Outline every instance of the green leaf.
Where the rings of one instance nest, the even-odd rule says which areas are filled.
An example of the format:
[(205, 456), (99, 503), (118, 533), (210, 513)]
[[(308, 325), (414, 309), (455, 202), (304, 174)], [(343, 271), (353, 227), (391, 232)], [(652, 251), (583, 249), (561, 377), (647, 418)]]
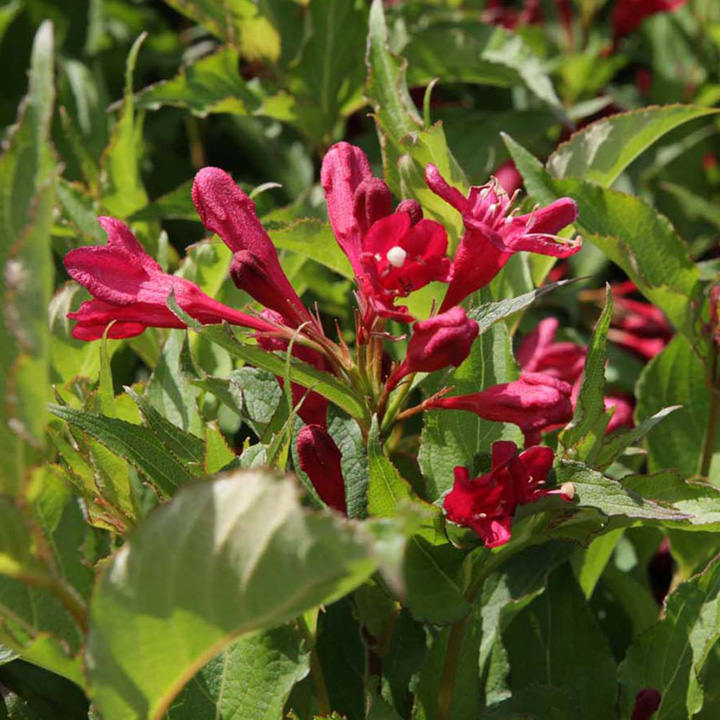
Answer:
[(193, 114), (202, 117), (215, 113), (251, 114), (260, 106), (261, 96), (248, 87), (239, 72), (239, 53), (234, 47), (227, 45), (187, 66), (183, 67), (173, 79), (160, 82), (145, 88), (136, 95), (135, 101), (138, 108), (148, 108), (154, 110), (162, 106), (171, 106), (189, 109)]
[(464, 555), (448, 543), (435, 546), (417, 534), (409, 540), (407, 544), (404, 567), (406, 594), (403, 604), (407, 607), (416, 620), (437, 625), (445, 625), (458, 622), (470, 612), (471, 605), (463, 596), (462, 589), (451, 572), (452, 568), (458, 569)]
[(296, 628), (286, 625), (272, 630), (241, 638), (208, 663), (193, 678), (175, 700), (167, 714), (167, 720), (218, 720), (236, 718), (252, 718), (256, 720), (280, 720), (283, 716), (283, 706), (294, 684), (306, 676), (309, 670), (309, 654), (304, 648), (303, 637)]
[(347, 258), (340, 248), (329, 225), (312, 218), (304, 218), (291, 223), (283, 227), (269, 228), (268, 232), (275, 246), (281, 250), (289, 250), (314, 261), (348, 279), (354, 279), (354, 274)]
[(108, 145), (103, 153), (100, 163), (100, 191), (102, 204), (109, 214), (122, 218), (126, 218), (137, 210), (146, 206), (148, 198), (143, 185), (140, 172), (140, 152), (142, 132), (142, 122), (136, 120), (133, 93), (133, 75), (140, 47), (148, 34), (144, 33), (135, 40), (128, 55), (126, 66), (124, 95), (122, 107), (119, 117), (113, 129)]
[(143, 417), (145, 425), (157, 438), (161, 444), (183, 462), (198, 464), (203, 462), (205, 452), (202, 440), (196, 436), (183, 430), (160, 414), (156, 408), (144, 397), (137, 394), (131, 387), (125, 386), (125, 391), (134, 401)]
[[(607, 284), (605, 306), (596, 325), (589, 345), (583, 371), (581, 385), (572, 420), (559, 435), (559, 444), (565, 456), (584, 460), (594, 454), (593, 449), (601, 445), (609, 418), (606, 414), (604, 406), (605, 388), (605, 367), (607, 360), (607, 334), (613, 314), (613, 300), (610, 287)], [(588, 460), (592, 465), (594, 460)]]
[[(451, 488), (453, 481), (453, 470), (455, 466), (464, 465), (472, 472), (487, 472), (491, 443), (502, 438), (519, 440), (519, 431), (512, 425), (485, 421), (470, 413), (452, 410), (425, 412), (418, 460), (428, 487), (427, 495), (432, 501)], [(462, 394), (480, 391), (494, 384), (515, 380), (517, 376), (517, 370), (511, 354), (508, 330), (504, 323), (494, 325), (476, 340), (467, 359), (456, 369), (444, 378), (443, 385), (455, 387), (452, 394)]]
[[(567, 559), (574, 547), (572, 543), (557, 540), (538, 546), (532, 546), (511, 557), (497, 570), (489, 575), (482, 585), (481, 591), (474, 606), (481, 619), (482, 633), (479, 651), (479, 674), (482, 676), (488, 662), (502, 644), (502, 634), (515, 616), (535, 598), (545, 590), (548, 576), (552, 570)], [(506, 657), (502, 667), (494, 669), (496, 684), (498, 675), (502, 676), (502, 685), (506, 687), (509, 668)], [(495, 688), (496, 697), (487, 697), (488, 703), (504, 698), (498, 696)], [(492, 695), (487, 689), (485, 694)]]
[[(688, 255), (687, 248), (677, 235), (669, 221), (640, 199), (574, 178), (558, 179), (551, 177), (537, 160), (506, 135), (505, 141), (532, 198), (541, 203), (550, 203), (561, 197), (569, 196), (577, 202), (579, 211), (576, 227), (584, 237), (598, 247), (614, 262), (622, 268), (646, 298), (662, 309), (672, 323), (692, 337), (692, 310), (687, 298), (693, 298), (698, 288), (699, 271)], [(652, 243), (647, 242), (648, 237), (654, 238)]]
[[(290, 479), (278, 480), (256, 472), (242, 472), (186, 488), (142, 524), (105, 570), (93, 596), (87, 658), (92, 698), (102, 715), (118, 720), (135, 719), (160, 720), (185, 683), (232, 640), (247, 633), (277, 625), (323, 603), (330, 603), (363, 582), (375, 570), (371, 537), (359, 527), (332, 514), (307, 511), (300, 506), (295, 487)], [(175, 641), (166, 643), (169, 632)]]
[(535, 683), (542, 683), (568, 692), (577, 709), (578, 716), (591, 720), (605, 720), (614, 716), (617, 689), (615, 663), (607, 640), (598, 626), (570, 570), (566, 566), (557, 570), (551, 575), (546, 591), (513, 620), (504, 636), (510, 662), (513, 693)]
[(232, 449), (229, 447), (222, 433), (214, 423), (208, 423), (206, 426), (206, 432), (204, 466), (205, 471), (208, 475), (212, 475), (220, 471), (230, 463), (235, 460), (236, 456)]
[(570, 284), (576, 280), (572, 279), (550, 283), (521, 295), (492, 302), (485, 302), (474, 308), (468, 312), (468, 317), (478, 322), (480, 335), (485, 332), (496, 323), (510, 317), (532, 305), (538, 298), (556, 289)]
[(355, 105), (361, 96), (364, 68), (358, 60), (363, 54), (367, 33), (367, 14), (366, 3), (362, 0), (314, 0), (307, 9), (305, 39), (299, 59), (291, 68), (291, 89), (297, 97), (299, 119), (303, 126), (310, 125), (317, 140), (332, 141), (335, 127), (344, 107), (353, 101)]
[(630, 648), (620, 668), (621, 692), (621, 707), (625, 717), (629, 717), (637, 692), (644, 688), (655, 688), (662, 694), (661, 704), (653, 720), (681, 720), (692, 716), (703, 707), (703, 688), (699, 681), (700, 673), (710, 651), (720, 636), (720, 563), (715, 559), (701, 574), (678, 586), (665, 600), (665, 617), (638, 637)]
[(499, 27), (468, 20), (456, 22), (450, 21), (433, 22), (426, 28), (412, 32), (408, 46), (404, 49), (409, 65), (409, 76), (412, 86), (425, 86), (435, 77), (446, 83), (473, 83), (506, 87), (523, 85), (538, 98), (556, 110), (562, 112), (562, 106), (540, 59), (520, 36)]
[(572, 566), (579, 584), (586, 599), (590, 599), (603, 572), (625, 529), (619, 528), (599, 536), (592, 541), (586, 549), (577, 550), (572, 559)]
[[(675, 467), (685, 478), (697, 474), (700, 465), (702, 449), (710, 412), (710, 398), (706, 384), (703, 366), (684, 337), (676, 335), (667, 347), (646, 365), (637, 383), (637, 401), (636, 416), (638, 421), (646, 421), (668, 405), (678, 405), (683, 406), (665, 419), (660, 427), (649, 432), (647, 439), (649, 471), (654, 472)], [(720, 480), (720, 435), (715, 438), (709, 476), (712, 481)]]
[(328, 411), (328, 432), (332, 437), (341, 453), (341, 467), (342, 475), (345, 481), (347, 513), (349, 518), (363, 518), (367, 515), (368, 483), (369, 472), (367, 450), (358, 424), (351, 418), (331, 406)]
[(367, 507), (370, 514), (377, 517), (389, 517), (395, 515), (397, 507), (402, 501), (413, 499), (414, 495), (408, 483), (404, 480), (390, 460), (385, 454), (379, 439), (379, 433), (377, 417), (373, 416), (368, 442), (368, 484)]
[(47, 325), (47, 308), (51, 298), (53, 266), (50, 250), (50, 237), (54, 199), (55, 154), (49, 140), (54, 98), (54, 44), (52, 24), (44, 21), (37, 31), (32, 48), (29, 89), (19, 108), (18, 121), (6, 138), (0, 158), (0, 224), (0, 294), (3, 299), (3, 311), (0, 315), (0, 418), (0, 491), (12, 493), (17, 490), (24, 463), (23, 442), (35, 447), (44, 447), (44, 430), (48, 420), (47, 403), (49, 399), (49, 333)]
[[(229, 327), (203, 326), (196, 322), (179, 308), (174, 298), (170, 297), (167, 302), (170, 309), (198, 334), (225, 349), (232, 355), (257, 368), (269, 371), (274, 375), (281, 377), (286, 376), (286, 358), (278, 354), (264, 351), (257, 347), (244, 344), (238, 341)], [(353, 417), (360, 419), (367, 419), (368, 411), (363, 401), (357, 393), (334, 376), (318, 370), (310, 365), (291, 358), (289, 365), (289, 376), (292, 381), (321, 394)]]
[(641, 519), (667, 521), (673, 520), (679, 521), (688, 519), (688, 515), (681, 511), (642, 497), (621, 483), (604, 476), (600, 473), (589, 468), (581, 463), (569, 460), (558, 460), (555, 466), (558, 485), (571, 481), (575, 488), (574, 505), (597, 508), (609, 517), (625, 517), (631, 519)]
[(431, 162), (436, 164), (448, 181), (463, 186), (467, 184), (464, 174), (448, 147), (442, 127), (439, 123), (426, 130), (409, 94), (405, 78), (406, 61), (391, 54), (387, 42), (387, 29), (381, 0), (374, 0), (370, 10), (366, 63), (368, 70), (365, 92), (375, 111), (375, 119), (381, 146), (385, 178), (394, 194), (401, 197), (413, 197), (419, 201), (428, 216), (443, 223), (451, 233), (450, 243), (453, 247), (462, 232), (462, 222), (458, 213), (428, 189), (424, 181), (424, 167)]
[(671, 130), (691, 120), (717, 113), (716, 109), (683, 105), (668, 105), (657, 107), (649, 107), (600, 119), (575, 133), (551, 155), (546, 164), (546, 169), (557, 178), (577, 177), (609, 188), (617, 178), (638, 156)]
[(194, 474), (172, 454), (170, 450), (154, 435), (142, 427), (120, 420), (51, 404), (50, 409), (53, 414), (100, 442), (112, 452), (132, 463), (154, 483), (163, 494), (170, 496), (182, 484), (195, 478)]

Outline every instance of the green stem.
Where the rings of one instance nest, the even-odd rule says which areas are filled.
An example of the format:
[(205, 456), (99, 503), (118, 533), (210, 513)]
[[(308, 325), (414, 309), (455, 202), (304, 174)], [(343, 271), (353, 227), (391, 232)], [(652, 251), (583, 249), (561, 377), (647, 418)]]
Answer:
[(460, 659), (460, 655), (465, 634), (470, 618), (470, 612), (464, 619), (452, 625), (448, 639), (444, 663), (438, 693), (438, 702), (436, 720), (452, 720), (451, 713), (457, 675)]
[(318, 714), (323, 717), (331, 715), (331, 707), (323, 670), (316, 648), (315, 636), (311, 631), (304, 616), (301, 616), (297, 621), (299, 629), (303, 635), (310, 650), (310, 673), (313, 683), (315, 699), (317, 703)]
[(711, 388), (710, 396), (711, 400), (710, 411), (708, 421), (703, 439), (701, 461), (699, 473), (702, 477), (707, 477), (709, 473), (711, 463), (715, 448), (715, 443), (720, 415), (720, 391), (715, 388)]

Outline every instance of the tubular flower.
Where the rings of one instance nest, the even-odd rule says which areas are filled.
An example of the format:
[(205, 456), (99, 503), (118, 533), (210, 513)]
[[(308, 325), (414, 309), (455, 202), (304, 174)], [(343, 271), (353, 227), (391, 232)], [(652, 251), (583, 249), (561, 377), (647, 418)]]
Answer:
[(616, 38), (629, 34), (638, 28), (646, 18), (658, 13), (672, 11), (685, 4), (688, 0), (617, 0), (613, 10), (612, 19), (613, 33)]
[(413, 319), (404, 307), (394, 307), (396, 298), (403, 297), (433, 281), (447, 281), (451, 263), (446, 256), (447, 238), (444, 228), (438, 223), (422, 218), (422, 211), (417, 202), (410, 200), (402, 201), (393, 213), (391, 194), (385, 183), (372, 175), (367, 157), (360, 149), (342, 141), (331, 148), (323, 159), (321, 178), (326, 197), (329, 219), (338, 243), (350, 261), (358, 286), (362, 313), (368, 325), (376, 314), (408, 323)]
[(316, 425), (307, 425), (300, 430), (297, 439), (297, 448), (300, 466), (310, 479), (319, 496), (326, 504), (342, 513), (347, 514), (344, 482), (341, 470), (341, 453), (331, 436), (327, 433), (325, 429)]
[(394, 387), (400, 379), (409, 373), (420, 372), (432, 372), (450, 366), (458, 366), (468, 357), (472, 344), (480, 331), (477, 322), (468, 318), (464, 309), (456, 307), (445, 312), (414, 324), (413, 333), (408, 345), (406, 358), (397, 368), (388, 382), (389, 387)]
[[(329, 402), (326, 398), (318, 393), (309, 391), (302, 386), (291, 382), (291, 393), (293, 405), (297, 407), (299, 404), (298, 414), (305, 424), (326, 428), (327, 424), (327, 413)], [(321, 371), (329, 371), (330, 367), (326, 357), (314, 349), (295, 342), (292, 347), (291, 355)], [(258, 335), (257, 340), (261, 348), (268, 351), (286, 351), (289, 346), (288, 340), (266, 335)], [(276, 311), (265, 309), (260, 316), (270, 323), (280, 324), (282, 320), (281, 316)], [(277, 376), (279, 385), (284, 386), (284, 378)]]
[(523, 373), (519, 380), (493, 386), (483, 391), (472, 394), (431, 399), (424, 404), (426, 408), (462, 410), (472, 412), (486, 420), (512, 423), (520, 427), (526, 438), (526, 444), (531, 444), (530, 439), (536, 439), (538, 433), (550, 426), (566, 424), (572, 417), (571, 393), (572, 389), (569, 384), (551, 376), (538, 373)]
[(556, 377), (572, 384), (582, 375), (587, 352), (586, 348), (571, 342), (554, 342), (554, 337), (559, 325), (558, 320), (552, 316), (542, 320), (537, 326), (534, 331), (523, 338), (516, 355), (518, 363), (525, 372), (539, 372)]
[[(555, 317), (548, 317), (539, 322), (535, 330), (523, 338), (516, 354), (517, 361), (524, 372), (539, 372), (562, 380), (573, 386), (571, 398), (571, 404), (575, 407), (580, 388), (587, 352), (586, 348), (571, 342), (555, 342), (554, 339), (559, 323)], [(632, 427), (633, 404), (632, 399), (624, 395), (612, 395), (604, 398), (605, 410), (615, 409), (605, 432), (611, 432), (623, 426)], [(554, 428), (547, 426), (546, 431)]]
[(466, 468), (457, 466), (454, 470), (455, 480), (452, 490), (445, 496), (443, 504), (447, 518), (453, 522), (469, 527), (475, 531), (490, 549), (507, 543), (511, 536), (512, 519), (518, 506), (533, 502), (546, 495), (560, 494), (566, 499), (571, 499), (574, 492), (573, 486), (564, 486), (557, 490), (550, 490), (545, 487), (546, 480), (554, 459), (554, 452), (548, 447), (533, 446), (518, 455), (515, 443), (506, 440), (493, 443), (490, 473), (472, 480)]
[(300, 300), (281, 267), (275, 247), (257, 217), (254, 202), (239, 188), (228, 174), (219, 168), (205, 167), (196, 174), (192, 190), (193, 201), (204, 225), (208, 230), (218, 235), (234, 253), (234, 268), (233, 281), (261, 303), (279, 313), (287, 325), (295, 327), (305, 322), (314, 320)]
[(265, 321), (237, 311), (207, 296), (198, 286), (186, 279), (164, 273), (158, 263), (148, 255), (126, 225), (114, 218), (102, 217), (98, 221), (108, 235), (107, 245), (82, 247), (71, 250), (64, 258), (64, 264), (70, 276), (82, 285), (93, 295), (94, 299), (84, 302), (76, 312), (69, 313), (68, 317), (77, 321), (72, 331), (74, 338), (82, 340), (101, 339), (108, 324), (116, 320), (109, 332), (109, 338), (127, 338), (140, 334), (147, 327), (185, 328), (185, 324), (167, 307), (167, 299), (173, 293), (180, 308), (202, 324), (217, 324), (225, 322), (261, 331), (274, 331), (276, 327)]
[(441, 312), (455, 306), (471, 293), (487, 285), (516, 251), (528, 251), (565, 259), (581, 248), (580, 240), (569, 241), (556, 236), (558, 232), (575, 221), (577, 214), (577, 205), (571, 198), (562, 198), (545, 207), (534, 210), (529, 214), (514, 216), (510, 209), (512, 201), (494, 177), (484, 186), (470, 188), (467, 198), (446, 182), (436, 167), (431, 164), (426, 167), (426, 181), (430, 189), (461, 213), (466, 229), (454, 258), (448, 290), (441, 307)]

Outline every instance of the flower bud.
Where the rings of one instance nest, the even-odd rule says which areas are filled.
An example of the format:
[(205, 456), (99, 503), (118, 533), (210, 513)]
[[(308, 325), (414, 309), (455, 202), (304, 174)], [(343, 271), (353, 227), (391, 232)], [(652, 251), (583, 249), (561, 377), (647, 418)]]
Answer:
[(327, 505), (340, 512), (347, 514), (345, 494), (345, 485), (341, 470), (341, 453), (331, 436), (324, 429), (317, 425), (307, 425), (300, 430), (297, 439), (297, 448), (300, 467), (307, 474), (319, 496)]
[(423, 213), (422, 208), (416, 200), (412, 199), (407, 199), (400, 202), (396, 208), (395, 212), (406, 212), (410, 216), (412, 225), (417, 224), (423, 217)]
[(636, 698), (635, 705), (632, 713), (631, 720), (649, 720), (659, 707), (661, 702), (661, 694), (657, 689), (651, 688), (644, 688), (637, 693)]
[(374, 222), (391, 214), (392, 210), (392, 197), (388, 186), (382, 179), (370, 176), (360, 183), (355, 191), (353, 201), (353, 213), (363, 236), (367, 233)]

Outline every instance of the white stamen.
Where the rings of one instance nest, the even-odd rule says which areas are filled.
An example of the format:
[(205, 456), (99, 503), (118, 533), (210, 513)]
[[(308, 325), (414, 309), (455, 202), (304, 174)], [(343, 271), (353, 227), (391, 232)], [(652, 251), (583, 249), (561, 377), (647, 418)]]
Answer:
[(480, 199), (484, 199), (487, 195), (489, 193), (489, 189), (490, 188), (486, 187), (484, 189), (480, 191), (479, 195)]
[(404, 263), (407, 256), (407, 252), (403, 248), (398, 246), (394, 246), (386, 253), (386, 257), (388, 261), (392, 266), (397, 267), (402, 267)]
[(495, 211), (496, 211), (498, 206), (497, 203), (492, 203), (488, 208), (488, 213), (492, 215), (494, 215)]
[(380, 262), (382, 260), (382, 256), (378, 253), (377, 252), (374, 256), (374, 259), (378, 262)]
[(576, 490), (574, 484), (571, 482), (566, 482), (561, 485), (560, 489), (562, 494), (570, 500), (574, 498)]

